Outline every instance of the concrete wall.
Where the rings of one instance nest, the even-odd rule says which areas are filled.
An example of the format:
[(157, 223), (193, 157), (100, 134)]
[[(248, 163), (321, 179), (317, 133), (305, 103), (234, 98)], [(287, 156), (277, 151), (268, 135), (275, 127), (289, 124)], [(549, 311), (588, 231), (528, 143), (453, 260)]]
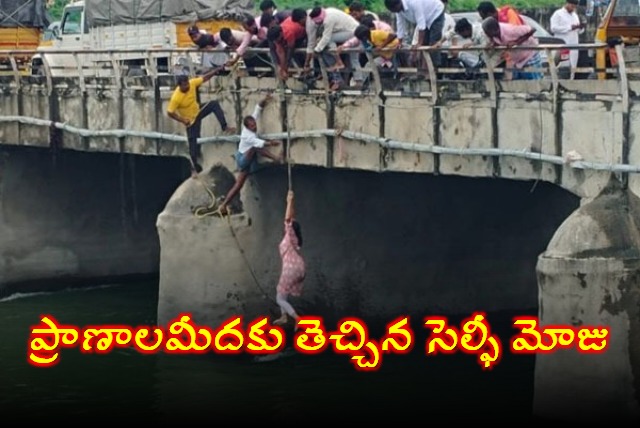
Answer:
[(154, 226), (155, 219), (176, 187), (188, 174), (187, 164), (173, 158), (141, 158), (130, 155), (92, 154), (70, 151), (53, 152), (43, 149), (4, 146), (0, 151), (0, 296), (16, 290), (23, 291), (47, 286), (58, 287), (78, 281), (82, 282), (138, 274), (157, 274), (159, 254), (158, 238)]
[[(555, 92), (547, 80), (538, 82), (499, 82), (494, 97), (488, 82), (443, 83), (430, 95), (430, 86), (405, 88), (414, 92), (385, 92), (382, 97), (372, 94), (329, 96), (323, 93), (303, 93), (295, 91), (287, 96), (288, 121), (283, 120), (281, 101), (276, 98), (265, 110), (259, 125), (261, 132), (279, 132), (288, 127), (295, 131), (340, 128), (427, 147), (460, 148), (495, 148), (564, 156), (571, 151), (578, 151), (586, 161), (606, 163), (623, 162), (626, 146), (630, 164), (640, 163), (636, 127), (633, 121), (638, 109), (632, 96), (628, 112), (624, 107), (618, 81), (586, 81), (562, 82), (564, 90)], [(387, 189), (382, 200), (377, 202), (378, 193), (371, 193), (372, 205), (365, 210), (374, 212), (393, 194), (401, 191), (403, 184), (390, 185), (392, 173), (409, 173), (413, 180), (427, 180), (426, 174), (481, 178), (500, 177), (518, 181), (527, 188), (550, 182), (586, 199), (593, 197), (604, 187), (609, 177), (607, 171), (587, 171), (512, 157), (465, 156), (383, 148), (376, 143), (352, 140), (340, 136), (291, 140), (292, 161), (297, 165), (319, 167), (304, 194), (315, 195), (345, 187), (343, 198), (361, 200), (360, 194), (349, 189), (349, 180), (319, 179), (333, 169), (386, 172), (372, 177)], [(184, 135), (183, 127), (166, 116), (165, 109), (172, 90), (172, 79), (160, 79), (155, 88), (147, 78), (119, 90), (112, 82), (104, 81), (82, 87), (76, 79), (56, 80), (50, 97), (44, 82), (29, 78), (18, 88), (5, 81), (1, 82), (0, 107), (3, 113), (58, 120), (87, 129), (121, 128)], [(175, 158), (187, 156), (186, 143), (135, 137), (117, 138), (85, 138), (62, 132), (59, 140), (50, 138), (48, 129), (13, 123), (0, 123), (0, 142), (7, 145), (48, 147), (53, 144), (71, 150), (136, 154)], [(242, 116), (249, 114), (266, 89), (273, 89), (273, 79), (219, 77), (204, 85), (200, 92), (201, 100), (219, 99), (229, 122), (240, 128)], [(203, 151), (205, 169), (220, 163), (233, 171), (236, 142), (204, 144)], [(246, 209), (261, 233), (280, 224), (274, 220), (261, 226), (262, 219), (275, 209), (252, 204), (270, 199), (268, 188), (247, 193)], [(204, 120), (202, 136), (219, 135), (220, 127), (213, 116)], [(339, 273), (336, 278), (361, 283), (370, 282), (370, 277), (359, 274)], [(437, 268), (407, 274), (408, 281), (436, 274)], [(252, 242), (251, 248), (274, 248), (272, 233), (266, 241)], [(444, 202), (461, 190), (452, 185), (442, 197)], [(437, 252), (422, 255), (426, 261), (450, 250), (440, 247)], [(629, 181), (631, 189), (637, 192), (640, 181), (633, 174)], [(371, 185), (367, 178), (360, 187), (369, 189)], [(173, 191), (181, 179), (176, 179), (169, 187)], [(321, 230), (334, 228), (317, 222)], [(168, 189), (162, 203), (167, 201), (171, 193)], [(449, 301), (445, 307), (458, 307)], [(273, 270), (273, 259), (266, 264)], [(423, 193), (416, 187), (413, 195)], [(531, 264), (537, 254), (531, 252)]]
[[(288, 121), (284, 119), (279, 97), (265, 110), (260, 132), (304, 131), (336, 128), (419, 145), (458, 149), (475, 148), (523, 151), (563, 157), (575, 150), (587, 161), (609, 164), (624, 162), (627, 150), (629, 164), (640, 163), (635, 119), (638, 108), (632, 96), (628, 110), (622, 100), (620, 83), (615, 81), (563, 81), (555, 90), (549, 80), (498, 82), (494, 96), (488, 81), (460, 82), (440, 82), (433, 92), (426, 81), (423, 86), (409, 85), (401, 92), (386, 91), (380, 96), (374, 93), (327, 96), (323, 93), (306, 93), (296, 91), (286, 96)], [(374, 171), (418, 172), (475, 177), (500, 177), (518, 180), (541, 180), (554, 183), (584, 198), (594, 198), (609, 178), (607, 171), (591, 171), (508, 156), (466, 156), (384, 148), (378, 144), (338, 137), (293, 139), (292, 158), (297, 164)], [(120, 89), (107, 80), (81, 87), (75, 79), (56, 79), (50, 97), (43, 82), (38, 83), (32, 78), (23, 81), (19, 91), (6, 77), (0, 83), (0, 104), (3, 114), (50, 119), (93, 130), (128, 129), (184, 136), (183, 126), (167, 117), (165, 110), (173, 88), (173, 81), (165, 75), (154, 87), (149, 78)], [(270, 78), (245, 77), (235, 80), (229, 77), (219, 77), (200, 87), (200, 100), (218, 99), (222, 105), (229, 123), (239, 128), (243, 116), (251, 113), (255, 104), (276, 83)], [(63, 131), (62, 146), (73, 150), (115, 152), (162, 156), (188, 156), (186, 143), (137, 137), (115, 138), (108, 137), (84, 138)], [(13, 145), (50, 146), (48, 128), (2, 122), (0, 126), (0, 143)], [(207, 144), (203, 151), (205, 168), (220, 163), (232, 169), (236, 142)], [(221, 127), (212, 115), (203, 122), (202, 136), (218, 135)], [(640, 182), (633, 174), (630, 179), (630, 187), (638, 193)], [(639, 90), (637, 82), (630, 82), (631, 95)]]

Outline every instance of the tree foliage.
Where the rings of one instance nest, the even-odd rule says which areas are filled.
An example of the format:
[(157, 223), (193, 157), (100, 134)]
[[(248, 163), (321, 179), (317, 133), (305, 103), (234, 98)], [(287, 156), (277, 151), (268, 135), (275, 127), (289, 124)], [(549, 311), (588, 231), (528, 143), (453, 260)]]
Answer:
[[(320, 4), (324, 6), (329, 6), (341, 8), (347, 7), (353, 0), (322, 0), (321, 2), (316, 0), (274, 0), (280, 9), (289, 9), (297, 7), (310, 8)], [(496, 0), (492, 2), (498, 6), (509, 4), (519, 9), (533, 9), (551, 6), (560, 7), (564, 4), (564, 0), (514, 0), (510, 1), (502, 0)], [(452, 12), (475, 10), (481, 0), (449, 0), (449, 10)], [(374, 12), (387, 12), (384, 4), (384, 0), (357, 0), (365, 6), (365, 8)]]

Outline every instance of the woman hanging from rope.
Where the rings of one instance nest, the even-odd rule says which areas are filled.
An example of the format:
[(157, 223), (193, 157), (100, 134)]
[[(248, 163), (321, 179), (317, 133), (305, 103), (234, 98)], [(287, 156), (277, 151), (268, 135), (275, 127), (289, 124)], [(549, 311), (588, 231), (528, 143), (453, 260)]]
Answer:
[(289, 190), (287, 196), (287, 202), (284, 223), (284, 236), (279, 245), (279, 250), (282, 262), (282, 268), (280, 278), (277, 287), (276, 301), (280, 307), (281, 313), (281, 317), (274, 321), (274, 325), (285, 324), (288, 320), (287, 315), (294, 319), (297, 323), (299, 317), (295, 310), (287, 300), (289, 295), (296, 296), (300, 296), (306, 272), (304, 260), (300, 253), (300, 248), (302, 245), (302, 238), (301, 229), (299, 223), (294, 220), (294, 194), (292, 190)]

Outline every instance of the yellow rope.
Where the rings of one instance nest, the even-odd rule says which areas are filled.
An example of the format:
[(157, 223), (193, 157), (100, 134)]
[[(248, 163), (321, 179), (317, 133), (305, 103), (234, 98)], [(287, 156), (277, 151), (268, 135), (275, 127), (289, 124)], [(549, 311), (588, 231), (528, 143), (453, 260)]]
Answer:
[(203, 206), (197, 207), (194, 211), (194, 215), (198, 218), (202, 218), (204, 217), (218, 215), (222, 217), (222, 214), (219, 209), (214, 209), (216, 206), (216, 198), (213, 192), (200, 177), (195, 178), (201, 183), (209, 195), (211, 199), (211, 203), (207, 206)]
[(267, 299), (271, 300), (274, 304), (278, 304), (263, 288), (250, 264), (245, 252), (240, 244), (238, 237), (231, 223), (231, 217), (228, 208), (226, 214), (221, 212), (219, 208), (215, 209), (217, 200), (213, 192), (200, 177), (195, 178), (201, 183), (211, 198), (211, 202), (209, 205), (197, 207), (194, 211), (194, 215), (198, 218), (202, 218), (210, 216), (217, 216), (221, 218), (226, 218), (229, 229), (236, 243), (238, 250), (241, 254), (250, 272), (257, 287)]

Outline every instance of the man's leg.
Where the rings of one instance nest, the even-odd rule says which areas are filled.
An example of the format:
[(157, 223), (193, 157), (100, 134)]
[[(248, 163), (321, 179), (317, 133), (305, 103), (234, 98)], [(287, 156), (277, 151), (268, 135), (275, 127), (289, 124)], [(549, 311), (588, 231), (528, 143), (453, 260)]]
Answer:
[(278, 162), (282, 161), (282, 157), (280, 156), (275, 155), (265, 148), (260, 148), (262, 149), (256, 149), (258, 154), (273, 160), (273, 161)]
[(200, 129), (201, 125), (199, 117), (196, 117), (194, 123), (186, 129), (189, 148), (190, 159), (191, 159), (192, 176), (202, 171), (202, 166), (198, 163), (198, 159), (200, 152), (200, 148), (196, 140), (200, 137)]
[[(433, 45), (442, 39), (444, 26), (444, 12), (439, 17), (435, 19), (431, 26), (425, 31), (425, 35), (423, 43), (423, 46), (431, 46)], [(436, 71), (441, 64), (442, 55), (441, 51), (432, 51), (430, 55), (432, 62)]]
[(210, 114), (213, 113), (216, 117), (220, 125), (223, 132), (230, 132), (235, 131), (235, 128), (229, 127), (222, 109), (219, 102), (216, 100), (211, 100), (204, 104), (200, 110), (198, 114), (197, 120), (201, 120)]
[(227, 206), (234, 197), (239, 193), (243, 186), (250, 172), (244, 171), (240, 171), (240, 172), (233, 186), (226, 195), (219, 208), (220, 213), (225, 214), (227, 213)]
[[(341, 73), (337, 71), (328, 71), (327, 73), (329, 80), (330, 87), (333, 91), (338, 88), (342, 85), (343, 81)], [(333, 68), (336, 64), (336, 58), (335, 54), (328, 51), (328, 49), (326, 49), (321, 52), (320, 56), (328, 69)]]

